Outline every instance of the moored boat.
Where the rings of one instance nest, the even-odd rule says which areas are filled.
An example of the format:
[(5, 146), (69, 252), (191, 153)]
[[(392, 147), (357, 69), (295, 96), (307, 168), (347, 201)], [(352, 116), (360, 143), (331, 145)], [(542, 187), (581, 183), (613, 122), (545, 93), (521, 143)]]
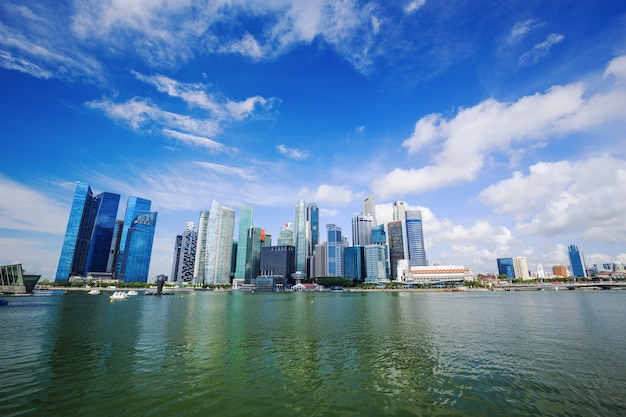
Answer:
[(126, 299), (128, 296), (126, 292), (120, 291), (115, 291), (110, 297), (111, 300), (118, 299)]

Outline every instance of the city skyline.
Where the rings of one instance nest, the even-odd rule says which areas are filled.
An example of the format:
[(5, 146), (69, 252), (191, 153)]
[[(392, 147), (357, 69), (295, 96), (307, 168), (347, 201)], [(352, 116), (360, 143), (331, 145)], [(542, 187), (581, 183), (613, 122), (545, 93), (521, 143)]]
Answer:
[(80, 0), (68, 0), (49, 5), (27, 0), (0, 4), (0, 70), (3, 165), (0, 169), (0, 236), (0, 264), (21, 263), (27, 272), (54, 279), (76, 182), (90, 183), (95, 195), (115, 189), (122, 201), (136, 194), (150, 199), (158, 217), (149, 277), (171, 274), (174, 238), (214, 200), (236, 211), (235, 225), (239, 223), (239, 206), (254, 207), (254, 224), (277, 238), (284, 222), (294, 222), (294, 204), (299, 200), (317, 203), (320, 242), (329, 223), (350, 235), (352, 214), (365, 211), (365, 199), (376, 203), (376, 225), (393, 221), (394, 201), (406, 201), (404, 209), (422, 212), (424, 244), (429, 263), (471, 266), (478, 273), (496, 273), (498, 258), (524, 256), (530, 266), (569, 265), (568, 245), (574, 243), (584, 251), (587, 265), (626, 260), (626, 223), (623, 218), (626, 105), (626, 4), (612, 1), (568, 0), (560, 2), (446, 2), (422, 1), (387, 2), (281, 1), (264, 4), (240, 0), (228, 4), (210, 0), (198, 7), (185, 3), (136, 2), (91, 4)]

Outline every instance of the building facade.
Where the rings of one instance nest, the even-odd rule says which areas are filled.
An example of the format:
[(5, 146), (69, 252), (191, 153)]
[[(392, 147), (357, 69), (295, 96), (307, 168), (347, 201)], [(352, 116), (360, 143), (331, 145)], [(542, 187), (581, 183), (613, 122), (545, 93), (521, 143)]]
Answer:
[(292, 273), (296, 272), (295, 267), (295, 250), (294, 246), (264, 246), (260, 248), (260, 275), (265, 276), (271, 276), (285, 278), (290, 278)]
[(530, 280), (530, 275), (526, 257), (513, 257), (513, 263), (515, 278), (523, 280)]
[(254, 211), (253, 207), (247, 206), (242, 206), (239, 210), (239, 215), (238, 236), (235, 269), (235, 279), (244, 279), (245, 277), (246, 266), (247, 242), (248, 231), (253, 225), (253, 219)]
[(328, 276), (337, 277), (343, 277), (343, 246), (344, 248), (343, 239), (341, 233), (341, 228), (333, 224), (326, 224), (327, 234), (326, 259), (327, 265), (326, 271)]
[(373, 228), (372, 216), (369, 214), (359, 213), (355, 213), (352, 217), (352, 244), (356, 246), (361, 246), (372, 245), (372, 226)]
[(498, 272), (499, 275), (506, 275), (507, 279), (515, 279), (515, 272), (514, 267), (513, 258), (497, 258), (497, 262)]
[(144, 212), (136, 215), (131, 222), (127, 232), (124, 250), (121, 254), (120, 271), (118, 279), (124, 282), (140, 282), (144, 283), (148, 282), (148, 278), (151, 256), (151, 251), (153, 243), (156, 226), (157, 216), (157, 212)]
[(397, 279), (402, 276), (403, 271), (398, 269), (398, 261), (405, 259), (404, 238), (402, 223), (402, 221), (394, 221), (387, 224), (388, 235), (389, 257), (391, 275), (393, 279)]
[(169, 280), (173, 282), (182, 283), (193, 283), (197, 243), (198, 231), (194, 226), (194, 222), (188, 222), (182, 235), (177, 235), (176, 240), (172, 268), (171, 274)]
[(296, 204), (294, 210), (294, 243), (296, 254), (296, 267), (297, 271), (306, 273), (307, 246), (306, 207), (304, 200), (299, 200)]
[(571, 268), (572, 273), (574, 277), (588, 278), (587, 268), (585, 262), (583, 254), (576, 245), (573, 244), (568, 246), (568, 254), (570, 262)]
[(365, 266), (364, 247), (356, 245), (358, 246), (350, 246), (344, 248), (344, 278), (360, 282), (364, 281), (366, 275)]
[(363, 203), (363, 212), (364, 214), (368, 214), (371, 216), (372, 220), (372, 227), (378, 226), (377, 225), (376, 214), (375, 201), (374, 197), (371, 193), (364, 198)]
[(112, 272), (108, 266), (109, 264), (110, 250), (116, 224), (120, 195), (107, 192), (103, 192), (96, 197), (97, 203), (97, 212), (89, 247), (86, 265), (86, 271), (88, 275), (91, 271), (101, 273)]
[(405, 253), (411, 267), (418, 266), (428, 266), (424, 244), (423, 229), (421, 212), (418, 210), (405, 210), (405, 228), (406, 232), (405, 249)]
[(385, 249), (384, 245), (373, 244), (365, 246), (364, 250), (366, 273), (365, 282), (376, 282), (388, 280), (387, 274), (386, 261)]

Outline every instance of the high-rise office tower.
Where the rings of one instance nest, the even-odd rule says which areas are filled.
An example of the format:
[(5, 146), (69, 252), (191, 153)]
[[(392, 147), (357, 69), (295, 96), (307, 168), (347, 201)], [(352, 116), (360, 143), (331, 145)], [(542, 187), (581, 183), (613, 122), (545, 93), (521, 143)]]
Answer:
[(81, 276), (85, 275), (85, 270), (89, 247), (98, 207), (98, 201), (88, 184), (78, 182), (77, 184), (71, 208), (55, 280), (60, 281), (68, 280), (72, 276), (77, 275)]
[(405, 217), (406, 208), (406, 204), (404, 201), (398, 200), (393, 203), (393, 221), (404, 221)]
[(359, 213), (354, 213), (352, 220), (352, 233), (353, 245), (358, 245), (364, 247), (372, 243), (372, 232), (373, 222), (371, 214)]
[(388, 236), (389, 254), (391, 275), (393, 279), (397, 279), (404, 272), (398, 270), (398, 261), (405, 259), (404, 238), (402, 221), (394, 221), (388, 223), (387, 227), (388, 231)]
[(514, 267), (513, 258), (497, 258), (498, 274), (501, 275), (506, 275), (507, 279), (511, 279), (515, 278), (515, 272)]
[(574, 277), (578, 277), (587, 278), (588, 276), (586, 265), (582, 251), (580, 251), (577, 245), (571, 244), (568, 248), (568, 252), (572, 273)]
[(299, 200), (296, 204), (294, 210), (294, 235), (296, 255), (296, 269), (297, 271), (306, 273), (307, 243), (306, 220), (306, 206), (304, 200)]
[(349, 246), (344, 248), (344, 278), (353, 280), (354, 281), (363, 281), (365, 277), (365, 267), (364, 248), (361, 246)]
[[(198, 269), (194, 274), (197, 283), (203, 285), (223, 285), (230, 284), (231, 280), (230, 273), (232, 261), (233, 236), (234, 232), (235, 213), (232, 209), (222, 206), (215, 201), (213, 201), (206, 220), (206, 238), (204, 242), (199, 241), (197, 250), (200, 249), (200, 245), (204, 244), (203, 262), (197, 263)], [(200, 238), (200, 227), (199, 229), (199, 240)]]
[(254, 211), (253, 207), (245, 206), (241, 206), (239, 212), (238, 242), (236, 256), (236, 262), (235, 279), (245, 279), (247, 244), (248, 230), (253, 226), (253, 217)]
[(307, 206), (307, 220), (308, 242), (307, 248), (309, 257), (312, 256), (316, 245), (319, 243), (319, 209), (317, 203), (309, 203)]
[(365, 281), (370, 282), (376, 282), (387, 279), (386, 256), (384, 246), (376, 244), (365, 245), (364, 252), (366, 271), (366, 276)]
[(152, 249), (157, 218), (157, 212), (141, 212), (136, 214), (127, 230), (126, 241), (124, 246), (124, 250), (121, 254), (121, 267), (118, 279), (125, 282), (141, 282), (146, 283), (148, 278)]
[(372, 218), (372, 226), (377, 226), (376, 214), (375, 203), (374, 195), (370, 194), (364, 198), (363, 203), (363, 213), (365, 214), (369, 214)]
[(406, 210), (405, 213), (406, 244), (405, 249), (408, 255), (409, 266), (427, 266), (428, 264), (425, 251), (423, 233), (421, 212), (418, 210)]
[(343, 246), (344, 248), (343, 239), (341, 233), (341, 228), (333, 224), (326, 224), (327, 234), (326, 258), (327, 264), (327, 276), (338, 277), (343, 277)]
[(110, 268), (107, 271), (111, 245), (114, 233), (116, 222), (119, 203), (120, 195), (107, 192), (103, 192), (96, 197), (98, 207), (94, 226), (89, 246), (86, 268), (86, 272), (98, 272), (100, 273), (111, 272)]
[(530, 279), (529, 268), (528, 269), (527, 259), (524, 257), (513, 257), (513, 263), (515, 278), (518, 279), (526, 280)]
[(248, 231), (246, 249), (247, 247), (246, 262), (247, 260), (244, 281), (245, 284), (252, 284), (260, 272), (260, 262), (261, 248), (264, 242), (264, 229), (257, 227), (251, 227)]
[(126, 246), (128, 232), (133, 223), (133, 220), (140, 214), (150, 212), (151, 206), (151, 201), (149, 200), (133, 196), (128, 197), (121, 236), (120, 240), (120, 244), (115, 276), (119, 279), (122, 266), (121, 260), (124, 259), (125, 244)]
[(312, 273), (315, 278), (323, 277), (327, 275), (327, 268), (326, 251), (327, 243), (323, 242), (317, 244), (314, 250), (314, 256), (313, 269)]
[(207, 260), (207, 241), (210, 210), (205, 210), (200, 213), (199, 221), (196, 253), (196, 257), (194, 265), (194, 279), (195, 283), (201, 285), (205, 282), (206, 276), (206, 271), (205, 267)]
[(109, 254), (106, 273), (115, 273), (115, 270), (118, 263), (119, 250), (121, 243), (121, 236), (123, 228), (123, 220), (116, 220), (113, 232)]
[(290, 278), (291, 274), (295, 272), (295, 248), (292, 246), (262, 246), (260, 249), (260, 275), (271, 276), (286, 278)]
[(291, 223), (287, 222), (289, 223), (285, 223), (283, 227), (281, 227), (279, 231), (278, 246), (294, 246), (294, 234)]
[(198, 232), (193, 222), (188, 222), (182, 235), (177, 235), (171, 276), (169, 280), (173, 282), (184, 283), (190, 283), (193, 281), (197, 243)]

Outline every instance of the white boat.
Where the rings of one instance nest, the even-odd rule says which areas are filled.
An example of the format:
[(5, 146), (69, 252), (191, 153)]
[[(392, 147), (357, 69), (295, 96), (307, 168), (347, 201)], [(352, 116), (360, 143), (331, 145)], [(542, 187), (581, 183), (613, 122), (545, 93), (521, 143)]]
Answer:
[(100, 294), (100, 290), (96, 289), (92, 289), (86, 294), (91, 295), (98, 295)]
[(124, 299), (128, 298), (128, 296), (126, 292), (120, 291), (115, 291), (110, 297), (111, 300), (118, 299)]
[(134, 290), (131, 290), (127, 292), (127, 295), (130, 296), (137, 296), (138, 294), (138, 292)]

